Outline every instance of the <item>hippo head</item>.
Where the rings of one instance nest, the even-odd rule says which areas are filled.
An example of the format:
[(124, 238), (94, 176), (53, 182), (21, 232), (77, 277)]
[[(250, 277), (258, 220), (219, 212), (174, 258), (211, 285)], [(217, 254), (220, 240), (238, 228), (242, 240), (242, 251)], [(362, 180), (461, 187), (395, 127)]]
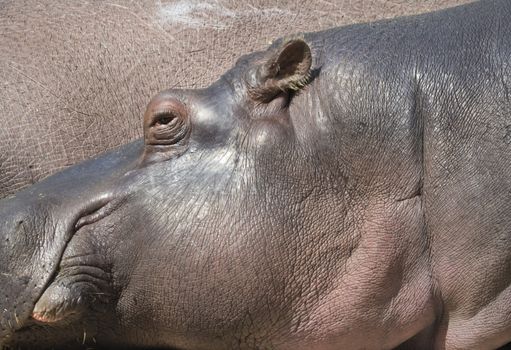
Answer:
[[(349, 180), (347, 163), (354, 167), (361, 164), (338, 145), (341, 129), (335, 127), (327, 97), (316, 92), (321, 81), (308, 44), (300, 38), (276, 42), (269, 50), (248, 55), (210, 87), (198, 90), (165, 90), (151, 100), (144, 115), (144, 139), (71, 168), (0, 202), (0, 345), (16, 348), (119, 348), (154, 347), (184, 349), (288, 348), (314, 341), (324, 341), (332, 331), (327, 318), (334, 313), (345, 332), (360, 325), (360, 340), (375, 314), (345, 313), (343, 303), (360, 309), (362, 305), (387, 305), (389, 295), (397, 296), (400, 283), (388, 277), (398, 258), (384, 253), (386, 265), (377, 259), (368, 263), (364, 256), (352, 256), (369, 221), (361, 219), (367, 204), (363, 178), (357, 178), (355, 187)], [(359, 273), (349, 272), (349, 259), (365, 269)], [(369, 285), (385, 293), (356, 293), (355, 288), (370, 290)], [(341, 297), (332, 297), (341, 284), (348, 292)], [(345, 282), (338, 276), (345, 274), (363, 282)], [(377, 256), (380, 245), (371, 246)]]
[[(313, 186), (302, 181), (314, 167), (304, 168), (304, 157), (309, 149), (301, 147), (292, 122), (292, 98), (310, 78), (311, 52), (303, 40), (286, 41), (269, 52), (248, 57), (209, 88), (201, 90), (170, 90), (159, 93), (149, 104), (144, 116), (144, 140), (68, 170), (1, 202), (0, 211), (0, 258), (1, 314), (0, 343), (29, 347), (100, 341), (108, 344), (167, 345), (186, 348), (227, 340), (230, 333), (234, 338), (254, 341), (291, 315), (281, 314), (280, 308), (292, 305), (293, 293), (286, 294), (284, 277), (296, 268), (296, 251), (305, 238), (296, 239), (306, 220), (298, 215), (314, 192)], [(295, 235), (292, 244), (284, 235)]]

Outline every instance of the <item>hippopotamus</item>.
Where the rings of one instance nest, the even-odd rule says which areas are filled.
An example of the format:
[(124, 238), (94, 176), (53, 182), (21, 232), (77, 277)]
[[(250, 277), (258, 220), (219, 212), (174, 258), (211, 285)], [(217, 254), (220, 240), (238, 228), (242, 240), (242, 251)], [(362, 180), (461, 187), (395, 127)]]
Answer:
[(56, 174), (0, 201), (0, 346), (18, 349), (281, 349), (497, 349), (511, 342), (511, 26), (511, 1), (489, 0), (428, 14), (286, 36), (273, 42), (269, 48), (242, 57), (214, 83), (202, 89), (167, 89), (149, 100), (143, 118), (144, 138)]

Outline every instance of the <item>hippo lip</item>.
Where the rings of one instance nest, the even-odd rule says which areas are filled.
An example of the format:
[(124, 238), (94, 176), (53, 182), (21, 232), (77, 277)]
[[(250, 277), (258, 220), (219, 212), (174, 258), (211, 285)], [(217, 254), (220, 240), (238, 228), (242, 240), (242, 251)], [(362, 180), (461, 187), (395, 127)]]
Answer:
[(62, 216), (54, 228), (52, 234), (54, 243), (43, 250), (39, 248), (30, 252), (30, 256), (35, 256), (38, 260), (32, 260), (33, 270), (30, 275), (24, 276), (4, 271), (0, 274), (0, 286), (9, 286), (10, 298), (4, 297), (0, 298), (0, 349), (9, 344), (14, 334), (28, 330), (35, 325), (54, 324), (64, 320), (57, 318), (52, 319), (42, 318), (33, 313), (37, 304), (41, 299), (45, 292), (57, 278), (60, 265), (66, 250), (75, 235), (82, 227), (95, 223), (109, 215), (123, 203), (123, 196), (106, 193), (87, 202), (76, 210), (68, 209), (64, 205), (60, 208), (74, 212), (70, 215)]
[[(67, 240), (58, 259), (56, 266), (60, 266), (64, 253), (67, 249), (72, 239), (81, 228), (87, 225), (93, 224), (108, 216), (122, 204), (124, 198), (102, 200), (84, 209), (79, 217), (75, 222), (70, 239)], [(65, 317), (57, 317), (51, 318), (38, 314), (34, 312), (38, 303), (41, 299), (44, 293), (55, 280), (58, 274), (58, 268), (57, 268), (42, 289), (33, 306), (30, 318), (38, 323), (51, 324), (56, 323), (65, 319)]]

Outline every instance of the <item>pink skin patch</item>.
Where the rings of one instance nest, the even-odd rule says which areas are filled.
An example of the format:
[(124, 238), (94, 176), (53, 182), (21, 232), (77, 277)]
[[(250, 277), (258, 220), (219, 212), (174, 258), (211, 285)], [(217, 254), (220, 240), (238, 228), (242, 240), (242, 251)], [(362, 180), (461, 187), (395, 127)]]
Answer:
[(31, 317), (35, 320), (42, 323), (54, 323), (63, 319), (58, 317), (46, 315), (45, 313), (32, 313)]

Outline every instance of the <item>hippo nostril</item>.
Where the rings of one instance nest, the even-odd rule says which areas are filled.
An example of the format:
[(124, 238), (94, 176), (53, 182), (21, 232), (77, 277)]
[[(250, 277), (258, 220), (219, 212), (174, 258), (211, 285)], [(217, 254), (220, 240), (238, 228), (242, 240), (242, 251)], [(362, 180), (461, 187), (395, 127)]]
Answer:
[(112, 200), (93, 211), (79, 218), (75, 225), (75, 231), (86, 225), (94, 223), (102, 219), (110, 214), (119, 207), (119, 206), (123, 201), (123, 199), (115, 199), (117, 200)]
[(21, 230), (25, 230), (25, 221), (23, 220), (19, 220), (18, 222), (17, 220), (16, 227), (16, 232), (19, 232)]

